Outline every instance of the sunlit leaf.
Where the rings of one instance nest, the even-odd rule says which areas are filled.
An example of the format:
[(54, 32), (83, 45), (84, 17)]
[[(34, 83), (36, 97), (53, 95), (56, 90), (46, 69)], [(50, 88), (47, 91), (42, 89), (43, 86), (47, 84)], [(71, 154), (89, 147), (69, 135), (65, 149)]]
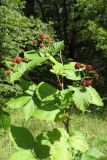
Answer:
[(9, 160), (20, 160), (18, 159), (23, 160), (36, 160), (36, 159), (31, 152), (32, 151), (26, 150), (19, 150), (21, 151), (17, 151), (14, 153), (8, 158), (6, 159)]
[(74, 149), (83, 153), (87, 151), (89, 147), (86, 139), (82, 133), (76, 131), (76, 133), (75, 131), (73, 135), (71, 135), (70, 140), (70, 146)]
[(26, 102), (27, 103), (30, 101), (31, 97), (31, 96), (26, 95), (22, 95), (17, 97), (13, 99), (12, 99), (6, 103), (9, 107), (11, 109), (22, 108), (25, 104), (26, 106)]
[(90, 105), (91, 101), (91, 96), (89, 92), (88, 93), (87, 88), (77, 88), (74, 93), (73, 95), (73, 99), (76, 106), (78, 108), (84, 112), (88, 107)]

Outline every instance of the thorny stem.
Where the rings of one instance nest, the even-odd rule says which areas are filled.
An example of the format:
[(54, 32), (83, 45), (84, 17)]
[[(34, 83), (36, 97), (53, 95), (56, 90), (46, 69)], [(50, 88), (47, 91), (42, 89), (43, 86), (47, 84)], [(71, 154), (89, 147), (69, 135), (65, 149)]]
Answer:
[[(60, 87), (61, 87), (61, 90), (64, 90), (64, 83), (63, 76), (61, 76), (61, 81), (59, 75), (56, 75), (57, 77), (58, 82)], [(66, 130), (68, 133), (69, 135), (69, 119), (70, 121), (69, 115), (66, 117), (66, 121), (63, 122)], [(50, 61), (54, 63), (55, 64), (59, 63), (53, 58), (53, 57), (49, 55), (49, 57)], [(60, 51), (60, 58), (62, 65), (64, 64), (63, 61), (62, 54)], [(69, 111), (68, 110), (67, 113), (64, 114), (69, 114)]]
[(57, 76), (57, 80), (59, 85), (61, 88), (62, 91), (62, 83), (59, 77), (59, 75), (55, 75)]
[(60, 52), (60, 59), (62, 64), (63, 64), (63, 60), (61, 50)]
[(69, 122), (70, 118), (68, 116), (65, 122), (64, 121), (65, 128), (68, 134), (69, 134)]
[[(61, 90), (64, 90), (64, 83), (63, 76), (61, 76)], [(62, 54), (60, 50), (60, 58), (62, 65), (64, 64), (63, 61)]]
[[(65, 128), (68, 134), (69, 134), (69, 119), (70, 121), (69, 115), (69, 111), (68, 111), (64, 114), (66, 114), (66, 121), (64, 121)], [(62, 75), (61, 77), (61, 84), (60, 82), (61, 86), (61, 90), (64, 90), (64, 80)], [(62, 53), (60, 51), (60, 58), (62, 65), (64, 65), (63, 60)]]

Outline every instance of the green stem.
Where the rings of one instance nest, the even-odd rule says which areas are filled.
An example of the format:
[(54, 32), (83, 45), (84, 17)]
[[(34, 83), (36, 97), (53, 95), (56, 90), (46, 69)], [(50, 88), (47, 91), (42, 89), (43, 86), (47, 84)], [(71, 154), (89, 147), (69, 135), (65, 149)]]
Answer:
[(69, 119), (70, 121), (69, 116), (65, 122), (64, 121), (65, 128), (68, 134), (69, 134)]
[(48, 53), (46, 56), (50, 59), (49, 60), (55, 64), (59, 63), (57, 62), (59, 61), (56, 61), (54, 57)]
[[(64, 80), (62, 75), (62, 79), (61, 86), (62, 90), (64, 90)], [(62, 65), (64, 65), (63, 60), (62, 53), (60, 51), (60, 58)]]

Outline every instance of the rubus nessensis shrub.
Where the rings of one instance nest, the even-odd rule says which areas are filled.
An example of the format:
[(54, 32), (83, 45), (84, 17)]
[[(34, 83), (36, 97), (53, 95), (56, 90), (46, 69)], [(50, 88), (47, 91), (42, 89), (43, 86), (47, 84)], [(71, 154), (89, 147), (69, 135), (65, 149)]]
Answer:
[[(20, 56), (14, 57), (7, 61), (6, 62), (8, 68), (5, 73), (9, 79), (11, 84), (13, 84), (18, 81), (23, 91), (22, 94), (9, 100), (6, 104), (9, 109), (19, 109), (23, 110), (23, 114), (27, 122), (31, 118), (49, 121), (62, 122), (64, 127), (54, 128), (49, 131), (41, 133), (36, 139), (32, 138), (31, 144), (27, 149), (23, 148), (18, 148), (18, 150), (9, 157), (9, 160), (18, 160), (19, 158), (22, 160), (39, 160), (45, 159), (56, 160), (75, 160), (77, 156), (80, 160), (95, 159), (95, 160), (103, 156), (102, 152), (96, 148), (90, 148), (84, 135), (79, 132), (75, 132), (71, 135), (69, 135), (69, 128), (68, 123), (71, 112), (74, 107), (78, 108), (80, 111), (85, 112), (89, 110), (89, 105), (103, 106), (102, 100), (97, 92), (94, 87), (94, 79), (96, 78), (95, 74), (97, 74), (95, 71), (93, 66), (89, 64), (82, 64), (78, 62), (74, 62), (72, 61), (66, 64), (64, 64), (61, 51), (64, 49), (64, 45), (63, 41), (59, 42), (52, 41), (52, 37), (45, 34), (45, 33), (41, 33), (34, 36), (33, 41), (34, 49), (29, 51), (24, 51), (24, 56), (22, 59)], [(50, 72), (56, 76), (56, 82), (58, 83), (58, 87), (55, 87), (49, 83), (42, 81), (38, 84), (34, 83), (30, 78), (28, 73), (35, 68), (42, 65), (46, 63), (46, 61), (50, 62), (51, 66)], [(58, 61), (53, 57), (57, 54), (61, 57), (61, 62)], [(68, 79), (71, 83), (67, 86), (65, 86), (64, 79)], [(12, 134), (14, 139), (18, 146), (19, 142), (15, 139), (14, 134)], [(39, 47), (42, 45), (44, 47)]]

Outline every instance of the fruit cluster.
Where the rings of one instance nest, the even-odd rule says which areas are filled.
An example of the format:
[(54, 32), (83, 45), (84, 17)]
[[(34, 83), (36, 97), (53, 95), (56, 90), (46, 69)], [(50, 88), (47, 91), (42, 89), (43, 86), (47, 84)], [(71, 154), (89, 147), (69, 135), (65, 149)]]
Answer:
[[(97, 73), (93, 73), (95, 74), (91, 77), (88, 76), (90, 76), (90, 72), (91, 74), (93, 70), (93, 66), (91, 65), (85, 65), (78, 62), (74, 64), (76, 65), (74, 66), (76, 70), (82, 69), (83, 67), (83, 71), (85, 74), (82, 79), (81, 84), (83, 86), (87, 87), (92, 86), (93, 82), (92, 78), (94, 77), (94, 78), (98, 79), (99, 75)], [(92, 79), (89, 79), (90, 78)]]
[[(33, 42), (33, 45), (39, 47), (37, 48), (42, 48), (51, 44), (52, 42), (52, 38), (48, 36), (45, 35), (45, 34), (41, 34), (35, 38)], [(15, 57), (10, 60), (15, 64), (13, 65), (18, 64), (20, 64), (22, 61), (27, 62), (28, 62), (28, 58), (26, 57), (23, 58), (19, 57)], [(10, 75), (14, 72), (10, 69), (6, 71), (7, 75)]]
[(41, 34), (35, 38), (33, 42), (33, 45), (39, 48), (42, 48), (51, 44), (52, 42), (52, 38), (48, 36), (45, 35), (45, 34)]
[(85, 66), (85, 70), (89, 72), (93, 70), (93, 66), (91, 65), (86, 65), (86, 66), (82, 64), (78, 62), (75, 64), (75, 69), (79, 69), (84, 67)]
[[(15, 57), (11, 59), (11, 62), (13, 62), (13, 65), (18, 64), (20, 64), (22, 61), (27, 62), (28, 62), (28, 58), (26, 57), (23, 58), (19, 57)], [(7, 75), (9, 75), (13, 74), (13, 71), (10, 69), (9, 68), (6, 72)]]
[(13, 57), (11, 61), (15, 63), (20, 64), (22, 62), (22, 58), (20, 57), (15, 57), (14, 59)]
[(81, 84), (83, 84), (81, 85), (87, 87), (92, 86), (92, 80), (83, 80)]

